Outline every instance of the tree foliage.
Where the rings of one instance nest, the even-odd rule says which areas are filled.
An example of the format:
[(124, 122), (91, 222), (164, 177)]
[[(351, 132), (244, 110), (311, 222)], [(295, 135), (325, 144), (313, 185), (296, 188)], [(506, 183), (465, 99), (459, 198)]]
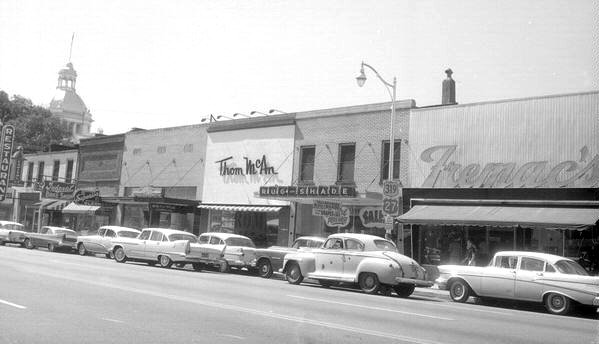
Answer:
[(52, 116), (51, 112), (47, 109), (43, 107), (35, 105), (28, 99), (21, 96), (15, 95), (10, 100), (5, 91), (0, 90), (0, 120), (5, 124), (12, 124), (15, 128), (15, 140), (14, 147), (23, 146), (25, 152), (44, 151), (48, 151), (53, 144), (67, 144), (70, 137), (70, 133), (67, 124)]

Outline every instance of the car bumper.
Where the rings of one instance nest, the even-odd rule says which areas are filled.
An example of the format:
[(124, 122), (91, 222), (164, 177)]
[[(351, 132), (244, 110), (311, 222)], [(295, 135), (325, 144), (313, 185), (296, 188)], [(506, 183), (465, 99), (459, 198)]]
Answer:
[(256, 267), (256, 260), (249, 261), (239, 260), (235, 260), (227, 259), (226, 261), (228, 265), (234, 267), (239, 267), (241, 268), (246, 267), (248, 268), (253, 267), (251, 268)]
[(443, 278), (437, 278), (435, 281), (436, 286), (437, 284), (438, 289), (443, 290), (447, 290), (448, 288), (447, 279)]
[(59, 242), (55, 245), (59, 248), (77, 249), (77, 243), (75, 242)]
[(396, 277), (395, 280), (398, 284), (412, 284), (418, 287), (431, 287), (434, 283), (431, 281), (416, 279), (404, 278), (400, 277)]

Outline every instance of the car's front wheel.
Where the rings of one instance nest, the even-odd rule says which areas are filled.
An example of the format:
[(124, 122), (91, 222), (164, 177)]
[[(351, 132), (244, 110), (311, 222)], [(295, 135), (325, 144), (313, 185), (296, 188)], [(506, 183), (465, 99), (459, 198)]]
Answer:
[(361, 289), (361, 290), (368, 294), (374, 294), (378, 292), (381, 287), (380, 283), (376, 274), (372, 273), (361, 273), (359, 277), (359, 285)]
[(456, 280), (451, 284), (450, 289), (450, 296), (453, 301), (462, 303), (467, 301), (470, 295), (470, 288), (466, 282), (462, 280)]
[(165, 255), (161, 255), (159, 258), (159, 263), (161, 267), (165, 268), (169, 268), (171, 267), (173, 263), (171, 259), (167, 256)]
[(549, 293), (544, 300), (546, 310), (549, 312), (556, 315), (562, 315), (567, 314), (570, 310), (572, 304), (570, 299), (563, 295), (555, 293)]
[(127, 261), (127, 257), (123, 248), (121, 247), (117, 247), (114, 251), (114, 258), (117, 262), (122, 263), (126, 262)]
[(285, 276), (287, 281), (291, 284), (296, 284), (294, 285), (300, 284), (303, 280), (304, 278), (301, 272), (301, 270), (298, 264), (294, 262), (289, 264), (288, 268), (287, 268)]
[(83, 243), (80, 243), (78, 246), (78, 251), (79, 255), (85, 256), (87, 253), (87, 251)]
[(263, 278), (269, 278), (272, 276), (273, 272), (272, 266), (269, 260), (267, 259), (261, 259), (258, 263), (257, 269), (258, 271), (258, 275)]
[(402, 284), (394, 286), (394, 289), (398, 296), (404, 298), (406, 298), (410, 296), (414, 291), (415, 290), (415, 286), (413, 285), (400, 285)]

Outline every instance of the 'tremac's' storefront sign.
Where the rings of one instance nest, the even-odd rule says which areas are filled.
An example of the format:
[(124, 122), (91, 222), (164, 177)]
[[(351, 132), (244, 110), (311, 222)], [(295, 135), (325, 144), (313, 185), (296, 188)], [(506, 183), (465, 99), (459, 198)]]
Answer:
[(569, 160), (552, 164), (547, 161), (531, 161), (519, 164), (512, 162), (498, 162), (486, 163), (483, 167), (477, 163), (472, 163), (465, 166), (453, 160), (458, 145), (438, 145), (424, 150), (420, 156), (421, 160), (432, 165), (429, 173), (421, 187), (428, 188), (444, 187), (449, 188), (534, 188), (587, 187), (591, 187), (599, 185), (599, 154), (596, 154), (591, 160), (586, 146), (582, 148), (580, 162)]

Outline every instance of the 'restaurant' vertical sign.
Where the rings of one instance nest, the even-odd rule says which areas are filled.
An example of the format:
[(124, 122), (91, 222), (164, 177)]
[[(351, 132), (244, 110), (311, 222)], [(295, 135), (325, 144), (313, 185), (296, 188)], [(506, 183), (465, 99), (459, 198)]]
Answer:
[(13, 145), (14, 139), (14, 132), (15, 134), (14, 126), (10, 125), (5, 125), (2, 129), (2, 141), (0, 149), (0, 201), (4, 200), (5, 198), (8, 185), (10, 166), (10, 162), (12, 154)]

